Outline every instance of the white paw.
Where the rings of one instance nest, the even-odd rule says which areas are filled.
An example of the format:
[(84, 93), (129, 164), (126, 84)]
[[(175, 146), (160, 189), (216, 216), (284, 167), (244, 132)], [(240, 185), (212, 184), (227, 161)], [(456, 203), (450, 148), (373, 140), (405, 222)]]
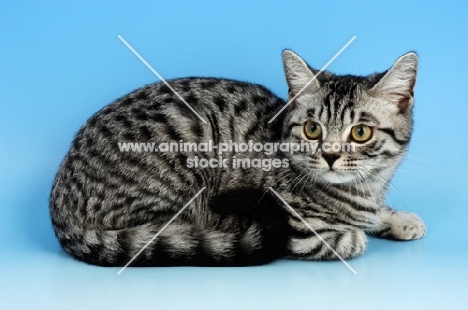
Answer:
[(412, 240), (421, 238), (425, 235), (426, 231), (425, 225), (422, 219), (417, 215), (413, 213), (399, 211), (391, 215), (389, 219), (389, 223), (391, 226), (391, 233), (395, 239), (404, 240)]

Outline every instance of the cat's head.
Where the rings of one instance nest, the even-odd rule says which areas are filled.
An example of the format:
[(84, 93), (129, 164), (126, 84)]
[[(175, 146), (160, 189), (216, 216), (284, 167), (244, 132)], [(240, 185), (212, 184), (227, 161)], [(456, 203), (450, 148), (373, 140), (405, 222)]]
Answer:
[(411, 52), (400, 57), (388, 71), (364, 77), (347, 75), (340, 76), (324, 71), (314, 78), (319, 71), (312, 68), (300, 57), (290, 50), (284, 50), (283, 61), (287, 82), (289, 87), (288, 100), (292, 100), (284, 120), (283, 142), (308, 141), (315, 141), (318, 147), (316, 152), (300, 152), (290, 156), (291, 164), (308, 171), (319, 179), (334, 183), (343, 183), (361, 181), (384, 183), (388, 181), (407, 150), (412, 131), (413, 90), (416, 79), (418, 56)]

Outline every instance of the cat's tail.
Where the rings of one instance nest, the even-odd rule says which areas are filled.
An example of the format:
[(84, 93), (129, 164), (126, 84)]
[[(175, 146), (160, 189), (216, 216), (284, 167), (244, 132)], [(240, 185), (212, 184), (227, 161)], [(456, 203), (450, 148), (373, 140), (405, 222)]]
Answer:
[[(218, 231), (197, 231), (190, 225), (172, 223), (160, 233), (162, 227), (155, 225), (144, 225), (117, 230), (87, 230), (83, 231), (75, 230), (71, 233), (62, 234), (56, 233), (63, 248), (74, 257), (90, 264), (105, 266), (124, 266), (131, 261), (130, 266), (178, 266), (182, 265), (203, 266), (237, 266), (263, 264), (278, 258), (283, 254), (271, 248), (264, 247), (262, 237), (258, 227), (254, 225), (241, 233), (229, 233)], [(158, 234), (157, 238), (153, 238)]]

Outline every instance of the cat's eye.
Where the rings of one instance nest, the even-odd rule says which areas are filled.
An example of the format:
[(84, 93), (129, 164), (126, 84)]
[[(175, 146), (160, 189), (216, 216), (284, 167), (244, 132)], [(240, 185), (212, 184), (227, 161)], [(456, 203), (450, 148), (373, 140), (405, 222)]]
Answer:
[(315, 140), (320, 138), (322, 134), (322, 129), (321, 125), (316, 122), (311, 121), (307, 121), (304, 126), (304, 131), (307, 138), (310, 139)]
[(368, 126), (364, 125), (358, 125), (351, 128), (351, 137), (355, 142), (362, 143), (366, 142), (370, 140), (372, 136), (372, 128)]

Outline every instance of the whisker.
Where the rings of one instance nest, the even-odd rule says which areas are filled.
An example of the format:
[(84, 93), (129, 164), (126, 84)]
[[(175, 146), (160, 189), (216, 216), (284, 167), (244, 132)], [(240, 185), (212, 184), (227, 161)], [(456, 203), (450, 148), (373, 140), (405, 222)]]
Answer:
[(302, 187), (299, 193), (299, 196), (301, 196), (303, 190), (306, 184), (308, 184), (309, 180), (311, 174), (309, 172), (307, 175), (307, 178)]
[[(421, 184), (426, 185), (426, 183), (421, 179), (413, 175), (409, 172), (405, 170), (401, 169), (401, 167), (397, 167), (395, 171), (396, 172), (400, 172), (405, 173), (409, 176), (412, 177), (421, 183)], [(379, 168), (387, 168), (387, 166), (380, 165), (366, 162), (367, 163), (362, 163), (363, 165), (368, 166)]]
[(429, 173), (428, 169), (421, 163), (410, 158), (404, 157), (402, 161), (403, 162), (407, 161), (418, 165), (420, 167), (427, 173)]
[(288, 185), (285, 189), (284, 187), (284, 191), (288, 190), (289, 187), (298, 179), (303, 176), (303, 173), (301, 173), (293, 179), (287, 182), (289, 183), (287, 183)]
[(308, 174), (307, 173), (305, 174), (304, 175), (296, 184), (296, 185), (293, 186), (291, 190), (291, 192), (293, 192), (295, 187), (300, 184), (301, 181), (306, 177), (307, 177)]
[(407, 202), (403, 197), (399, 191), (392, 183), (388, 181), (384, 178), (378, 173), (371, 170), (367, 169), (367, 171), (375, 175), (376, 176), (381, 178), (388, 186), (392, 187), (393, 190), (398, 194), (405, 204), (406, 207), (409, 208), (409, 206)]

